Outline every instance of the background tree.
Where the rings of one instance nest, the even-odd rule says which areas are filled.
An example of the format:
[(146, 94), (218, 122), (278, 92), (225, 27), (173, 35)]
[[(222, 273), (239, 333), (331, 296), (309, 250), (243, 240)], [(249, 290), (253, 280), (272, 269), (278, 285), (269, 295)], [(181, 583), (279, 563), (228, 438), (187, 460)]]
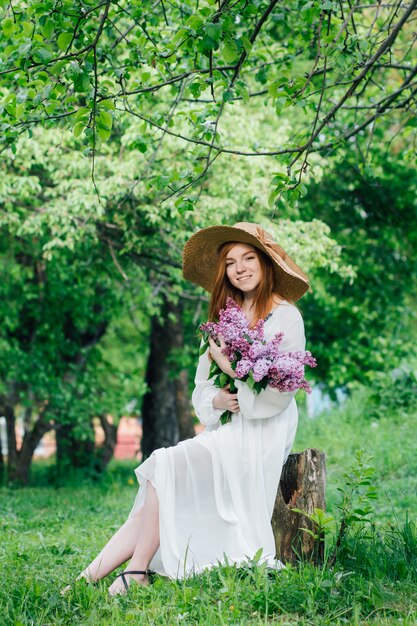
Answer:
[[(328, 153), (354, 141), (361, 145), (373, 139), (376, 130), (384, 129), (393, 112), (403, 125), (411, 121), (415, 105), (417, 65), (413, 64), (415, 45), (412, 22), (417, 1), (362, 4), (324, 0), (300, 0), (282, 5), (275, 0), (225, 1), (155, 3), (95, 1), (71, 2), (1, 3), (3, 37), (0, 49), (3, 132), (4, 145), (15, 147), (20, 135), (38, 124), (71, 126), (76, 137), (82, 138), (92, 159), (93, 180), (97, 152), (127, 116), (144, 122), (134, 144), (144, 152), (155, 145), (143, 176), (153, 180), (152, 166), (159, 146), (171, 134), (190, 149), (189, 167), (185, 172), (172, 165), (159, 182), (165, 193), (165, 201), (192, 188), (193, 194), (177, 202), (180, 210), (190, 209), (199, 196), (199, 189), (211, 164), (218, 158), (238, 154), (271, 156), (287, 168), (286, 176), (274, 181), (274, 197), (294, 201), (305, 192), (299, 184), (312, 152)], [(260, 102), (278, 114), (267, 145), (259, 143), (256, 136), (246, 138), (243, 146), (237, 144), (231, 127), (225, 137), (221, 130), (224, 113), (239, 102), (247, 103)], [(286, 142), (278, 141), (273, 136), (290, 114), (296, 121)]]
[[(322, 364), (314, 373), (325, 389), (334, 390), (352, 379), (370, 380), (375, 370), (390, 368), (409, 348), (401, 331), (392, 343), (394, 302), (409, 316), (412, 282), (399, 281), (400, 270), (411, 272), (415, 262), (409, 225), (415, 223), (414, 189), (415, 81), (413, 25), (415, 2), (360, 5), (342, 2), (258, 2), (156, 3), (151, 7), (143, 3), (48, 2), (0, 4), (3, 35), (0, 42), (0, 110), (4, 160), (0, 180), (0, 224), (4, 244), (1, 260), (8, 283), (5, 296), (16, 310), (29, 297), (28, 309), (39, 296), (30, 274), (20, 266), (23, 256), (49, 275), (55, 271), (72, 297), (65, 303), (67, 318), (77, 320), (79, 301), (90, 311), (92, 326), (104, 323), (103, 333), (85, 361), (86, 366), (58, 416), (62, 434), (68, 426), (74, 439), (86, 438), (86, 451), (91, 451), (91, 415), (120, 414), (127, 400), (135, 397), (139, 408), (145, 391), (144, 370), (149, 353), (148, 376), (164, 384), (164, 427), (154, 428), (161, 418), (153, 389), (148, 389), (144, 407), (146, 452), (191, 433), (188, 408), (177, 406), (193, 376), (197, 346), (195, 327), (205, 315), (206, 295), (181, 281), (181, 250), (186, 238), (200, 226), (248, 219), (263, 223), (311, 275), (314, 291), (302, 301), (310, 337)], [(153, 359), (149, 346), (168, 329), (160, 324), (163, 307), (176, 307), (179, 297), (185, 306), (164, 322), (176, 326), (163, 361)], [(14, 341), (12, 332), (27, 332), (24, 314), (1, 331), (6, 352)], [(127, 365), (121, 354), (136, 345), (119, 331), (138, 332), (140, 359), (132, 354)], [(39, 416), (40, 398), (55, 397), (49, 388), (32, 399), (33, 415)], [(381, 218), (381, 205), (396, 211), (397, 220)], [(6, 367), (1, 378), (6, 397), (12, 380)], [(391, 249), (388, 280), (383, 277), (386, 249)], [(65, 370), (61, 364), (48, 378), (60, 381)], [(68, 404), (74, 394), (83, 410)], [(87, 326), (88, 314), (80, 323), (79, 336)], [(48, 301), (53, 309), (60, 300), (56, 294)], [(75, 336), (74, 354), (84, 349)], [(380, 197), (383, 189), (392, 196), (389, 203)], [(15, 400), (14, 411), (21, 411), (21, 399)], [(106, 285), (102, 299), (95, 288)], [(382, 171), (387, 159), (390, 173)]]

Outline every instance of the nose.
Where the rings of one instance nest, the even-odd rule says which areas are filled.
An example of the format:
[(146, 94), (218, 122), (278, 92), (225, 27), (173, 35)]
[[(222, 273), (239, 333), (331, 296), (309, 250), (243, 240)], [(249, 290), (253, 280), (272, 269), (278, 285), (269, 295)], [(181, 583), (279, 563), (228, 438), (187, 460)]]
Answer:
[(236, 270), (237, 274), (243, 273), (245, 270), (245, 264), (243, 260), (238, 260), (236, 263)]

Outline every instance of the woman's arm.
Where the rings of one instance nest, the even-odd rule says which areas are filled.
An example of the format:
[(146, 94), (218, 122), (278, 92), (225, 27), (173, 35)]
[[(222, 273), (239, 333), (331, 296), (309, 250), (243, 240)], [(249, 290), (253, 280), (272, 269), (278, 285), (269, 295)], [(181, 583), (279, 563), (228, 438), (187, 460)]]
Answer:
[(208, 357), (208, 350), (200, 356), (195, 378), (195, 387), (192, 396), (192, 402), (196, 415), (201, 423), (205, 425), (211, 425), (216, 423), (220, 418), (225, 409), (215, 409), (213, 406), (213, 398), (219, 393), (219, 389), (213, 385), (213, 381), (214, 377), (208, 379), (209, 374), (210, 364)]
[[(238, 401), (241, 412), (246, 419), (263, 419), (275, 416), (286, 410), (294, 397), (296, 392), (281, 392), (269, 386), (258, 394), (254, 393), (245, 382), (235, 379), (235, 384), (238, 391)], [(285, 352), (290, 351), (305, 351), (305, 338), (303, 321), (301, 317), (289, 329), (283, 330), (284, 336), (280, 349)]]

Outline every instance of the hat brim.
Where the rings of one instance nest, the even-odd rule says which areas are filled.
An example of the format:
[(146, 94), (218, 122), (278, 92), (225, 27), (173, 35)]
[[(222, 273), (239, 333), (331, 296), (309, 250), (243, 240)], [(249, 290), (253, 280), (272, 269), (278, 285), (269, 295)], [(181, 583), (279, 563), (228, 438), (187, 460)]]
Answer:
[(307, 277), (283, 249), (276, 244), (274, 246), (275, 250), (265, 245), (255, 236), (243, 229), (232, 226), (213, 226), (201, 230), (194, 234), (185, 245), (183, 255), (183, 274), (186, 279), (201, 286), (211, 294), (213, 288), (217, 269), (219, 250), (222, 245), (229, 242), (244, 243), (251, 245), (262, 251), (271, 259), (274, 270), (274, 291), (286, 299), (295, 301), (302, 297), (310, 287)]

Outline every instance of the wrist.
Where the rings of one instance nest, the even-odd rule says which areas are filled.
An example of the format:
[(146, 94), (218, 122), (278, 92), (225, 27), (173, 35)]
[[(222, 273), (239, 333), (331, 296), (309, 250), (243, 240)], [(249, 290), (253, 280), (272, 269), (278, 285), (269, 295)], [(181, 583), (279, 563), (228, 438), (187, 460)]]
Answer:
[(219, 393), (218, 393), (213, 397), (212, 402), (212, 404), (213, 408), (217, 410), (221, 408), (218, 404), (219, 398)]

